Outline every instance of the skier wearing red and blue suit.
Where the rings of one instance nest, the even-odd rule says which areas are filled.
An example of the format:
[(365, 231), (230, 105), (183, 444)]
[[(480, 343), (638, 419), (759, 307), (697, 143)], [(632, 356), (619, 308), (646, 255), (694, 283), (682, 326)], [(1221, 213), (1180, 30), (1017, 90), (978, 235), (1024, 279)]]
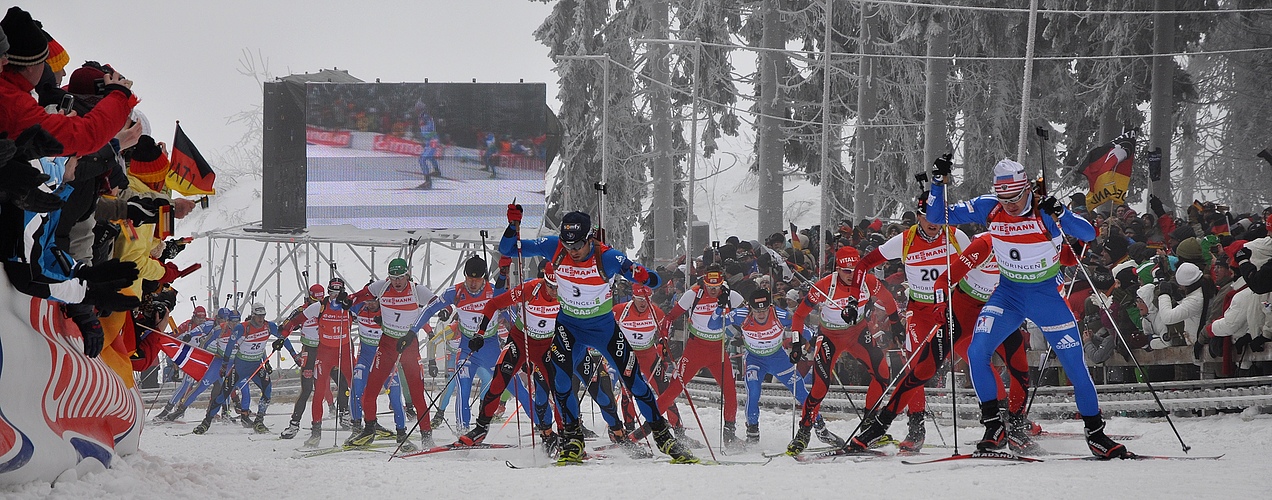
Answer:
[(997, 383), (990, 362), (996, 348), (1028, 318), (1038, 325), (1070, 379), (1078, 410), (1084, 421), (1088, 446), (1092, 453), (1103, 458), (1124, 458), (1130, 454), (1122, 444), (1112, 441), (1105, 433), (1096, 390), (1084, 361), (1081, 338), (1074, 315), (1058, 292), (1061, 252), (1064, 234), (1086, 242), (1096, 238), (1095, 228), (1086, 220), (1069, 210), (1052, 196), (1035, 195), (1022, 165), (1007, 158), (994, 166), (993, 194), (948, 206), (945, 197), (945, 185), (953, 167), (948, 154), (935, 161), (928, 202), (928, 220), (938, 224), (976, 223), (986, 225), (993, 238), (993, 250), (999, 266), (1000, 280), (978, 317), (967, 356), (973, 384), (981, 404), (981, 421), (986, 427), (985, 436), (976, 447), (982, 451), (1003, 449), (1008, 443), (1005, 423), (1000, 415)]
[[(281, 334), (276, 323), (265, 320), (266, 308), (262, 305), (254, 303), (252, 313), (245, 322), (236, 324), (221, 357), (223, 363), (229, 363), (232, 356), (233, 370), (236, 375), (234, 389), (240, 391), (240, 409), (244, 415), (249, 412), (251, 400), (251, 384), (255, 383), (261, 391), (255, 422), (250, 422), (244, 417), (243, 426), (252, 428), (259, 433), (270, 432), (263, 422), (264, 415), (269, 405), (272, 389), (265, 349), (267, 343), (274, 339), (275, 350), (285, 347), (293, 357), (297, 357), (297, 352), (286, 337)], [(200, 425), (205, 431), (233, 391), (221, 391), (211, 402), (203, 420)], [(202, 434), (196, 426), (196, 434)]]
[[(562, 438), (564, 442), (558, 463), (577, 463), (584, 459), (584, 437), (579, 419), (579, 400), (571, 389), (574, 367), (588, 354), (587, 347), (594, 348), (615, 368), (632, 366), (634, 354), (619, 329), (612, 313), (613, 297), (610, 281), (615, 275), (622, 275), (625, 279), (655, 288), (662, 283), (659, 276), (627, 258), (626, 254), (591, 239), (591, 217), (581, 212), (571, 212), (562, 217), (560, 237), (548, 236), (533, 240), (518, 239), (523, 209), (511, 203), (508, 208), (509, 224), (499, 244), (500, 254), (511, 257), (541, 256), (555, 265), (561, 310), (557, 318), (558, 327), (551, 353), (550, 375), (563, 426)], [(653, 432), (659, 450), (673, 457), (673, 462), (690, 463), (698, 461), (673, 435), (666, 421), (658, 412), (656, 394), (639, 369), (619, 368), (621, 377)]]

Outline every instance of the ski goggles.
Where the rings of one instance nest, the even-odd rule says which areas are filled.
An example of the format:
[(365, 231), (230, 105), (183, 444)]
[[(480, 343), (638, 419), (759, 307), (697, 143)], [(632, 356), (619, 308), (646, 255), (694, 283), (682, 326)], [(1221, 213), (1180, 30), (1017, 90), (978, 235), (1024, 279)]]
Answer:
[(561, 242), (564, 247), (568, 250), (572, 251), (576, 251), (582, 248), (587, 244), (588, 240), (586, 239), (582, 239), (577, 241), (569, 242), (562, 240)]
[(1002, 203), (1016, 203), (1020, 201), (1026, 197), (1029, 193), (1029, 189), (1021, 189), (1017, 194), (1006, 196), (996, 195), (999, 202)]

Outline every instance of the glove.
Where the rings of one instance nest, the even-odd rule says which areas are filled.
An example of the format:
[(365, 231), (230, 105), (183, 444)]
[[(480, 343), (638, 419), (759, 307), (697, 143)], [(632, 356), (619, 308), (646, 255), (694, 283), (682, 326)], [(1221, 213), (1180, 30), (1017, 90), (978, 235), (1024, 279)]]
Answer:
[(933, 164), (932, 177), (933, 184), (945, 184), (949, 175), (952, 173), (952, 154), (946, 153), (936, 159)]
[(1193, 355), (1195, 360), (1202, 360), (1205, 352), (1205, 342), (1203, 337), (1193, 344)]
[(731, 307), (730, 292), (727, 288), (722, 288), (719, 296), (717, 300), (717, 308), (722, 309), (728, 309)]
[(336, 300), (341, 306), (343, 310), (349, 310), (352, 306), (352, 301), (350, 297), (347, 292), (342, 290), (337, 296)]
[(166, 262), (162, 264), (165, 270), (164, 274), (159, 281), (166, 283), (171, 283), (177, 279), (188, 275), (196, 271), (201, 268), (201, 264), (196, 263), (183, 270), (178, 268), (176, 265), (170, 262)]
[(737, 348), (740, 349), (745, 347), (745, 341), (743, 335), (736, 335), (730, 338), (730, 343)]
[(1062, 215), (1064, 211), (1064, 206), (1053, 196), (1048, 196), (1042, 200), (1039, 205), (1039, 209), (1044, 213), (1058, 217)]
[(115, 289), (117, 289), (132, 283), (140, 277), (137, 265), (133, 262), (112, 259), (93, 266), (82, 266), (75, 270), (74, 277), (89, 282), (111, 282), (119, 280), (125, 282)]
[(1162, 202), (1159, 198), (1154, 195), (1150, 195), (1149, 202), (1150, 209), (1155, 213), (1157, 217), (1161, 217), (1167, 213)]
[(667, 359), (669, 356), (669, 352), (668, 337), (660, 337), (656, 342), (659, 349), (659, 352), (663, 359)]
[(479, 351), (484, 346), (485, 340), (484, 336), (485, 332), (480, 330), (477, 335), (469, 339), (468, 343), (468, 347), (470, 351), (475, 352)]
[(648, 271), (644, 266), (638, 265), (634, 265), (632, 268), (633, 279), (634, 278), (636, 282), (643, 284), (647, 283), (649, 279), (649, 275)]
[(524, 211), (522, 205), (518, 204), (509, 204), (507, 210), (507, 218), (510, 225), (519, 225), (522, 220)]
[(272, 343), (272, 350), (277, 351), (283, 349), (285, 345), (285, 340), (280, 338), (276, 340)]
[(901, 335), (904, 331), (904, 326), (903, 322), (898, 319), (889, 323), (889, 332), (895, 336)]
[[(663, 317), (658, 324), (658, 328), (660, 332), (669, 333), (671, 330), (671, 321), (668, 317)], [(665, 343), (665, 338), (659, 340)]]
[(373, 317), (373, 319), (374, 323), (378, 326), (383, 326), (383, 322), (382, 317), (381, 315), (377, 315)]
[[(46, 213), (58, 210), (65, 204), (64, 200), (58, 196), (40, 189), (31, 189), (31, 190), (17, 197), (12, 200), (14, 205), (24, 210), (36, 213)], [(42, 176), (47, 177), (45, 174), (39, 174)]]
[(1247, 247), (1243, 245), (1239, 250), (1234, 253), (1233, 258), (1237, 264), (1237, 267), (1239, 267), (1244, 263), (1249, 261), (1252, 255), (1252, 251)]
[(437, 377), (439, 373), (439, 369), (436, 360), (430, 359), (428, 363), (428, 373), (430, 377)]
[(1264, 344), (1270, 340), (1266, 337), (1261, 335), (1252, 339), (1249, 344), (1251, 351), (1256, 352), (1263, 352), (1265, 347)]
[(80, 325), (79, 324), (84, 345), (84, 354), (90, 358), (95, 358), (99, 356), (104, 346), (104, 333), (100, 323), (95, 317), (93, 319)]
[(859, 319), (859, 312), (857, 306), (857, 299), (854, 297), (850, 297), (847, 305), (841, 310), (841, 319), (848, 325), (855, 325)]
[(1244, 350), (1250, 344), (1252, 339), (1249, 334), (1246, 334), (1233, 341), (1233, 346), (1234, 350), (1239, 352)]
[(444, 308), (437, 312), (437, 316), (441, 322), (445, 322), (449, 320), (451, 313), (449, 308)]
[(128, 311), (137, 308), (142, 304), (138, 297), (118, 293), (120, 289), (130, 284), (132, 281), (116, 280), (101, 282), (88, 282), (86, 293), (82, 303), (93, 305), (102, 312)]
[(229, 358), (222, 358), (222, 364), (219, 370), (219, 374), (221, 377), (225, 377), (229, 370)]
[(412, 331), (407, 335), (398, 340), (397, 345), (397, 349), (398, 353), (404, 352), (414, 341), (418, 332)]
[(803, 359), (803, 340), (797, 337), (792, 341), (791, 350), (789, 354), (789, 358), (792, 363), (797, 363)]
[(167, 200), (160, 198), (151, 198), (133, 197), (128, 200), (127, 205), (127, 218), (136, 226), (156, 223), (158, 220), (160, 207), (170, 205)]

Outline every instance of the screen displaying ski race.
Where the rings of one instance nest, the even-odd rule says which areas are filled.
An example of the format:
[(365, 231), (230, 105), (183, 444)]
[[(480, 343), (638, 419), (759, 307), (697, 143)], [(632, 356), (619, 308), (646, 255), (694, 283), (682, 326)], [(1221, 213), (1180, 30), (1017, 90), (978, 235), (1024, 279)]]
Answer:
[(369, 229), (455, 229), (500, 227), (506, 223), (506, 205), (514, 198), (525, 207), (525, 224), (539, 226), (544, 212), (545, 175), (548, 159), (545, 142), (545, 84), (413, 83), (311, 83), (306, 86), (307, 225), (347, 225)]

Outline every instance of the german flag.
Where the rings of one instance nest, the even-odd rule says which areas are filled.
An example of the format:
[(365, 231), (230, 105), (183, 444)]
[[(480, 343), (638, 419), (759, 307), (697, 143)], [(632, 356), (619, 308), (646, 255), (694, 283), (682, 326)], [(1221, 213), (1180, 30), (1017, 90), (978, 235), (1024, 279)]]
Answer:
[(202, 156), (194, 145), (184, 133), (178, 123), (176, 129), (170, 163), (170, 169), (167, 175), (166, 184), (169, 188), (183, 195), (189, 196), (196, 195), (211, 195), (215, 194), (214, 184), (215, 174), (208, 163)]
[(1086, 157), (1080, 171), (1088, 178), (1090, 188), (1087, 197), (1087, 206), (1092, 209), (1111, 201), (1116, 204), (1125, 203), (1125, 195), (1128, 188), (1133, 165), (1136, 140), (1134, 129), (1125, 132), (1111, 142), (1090, 151)]

